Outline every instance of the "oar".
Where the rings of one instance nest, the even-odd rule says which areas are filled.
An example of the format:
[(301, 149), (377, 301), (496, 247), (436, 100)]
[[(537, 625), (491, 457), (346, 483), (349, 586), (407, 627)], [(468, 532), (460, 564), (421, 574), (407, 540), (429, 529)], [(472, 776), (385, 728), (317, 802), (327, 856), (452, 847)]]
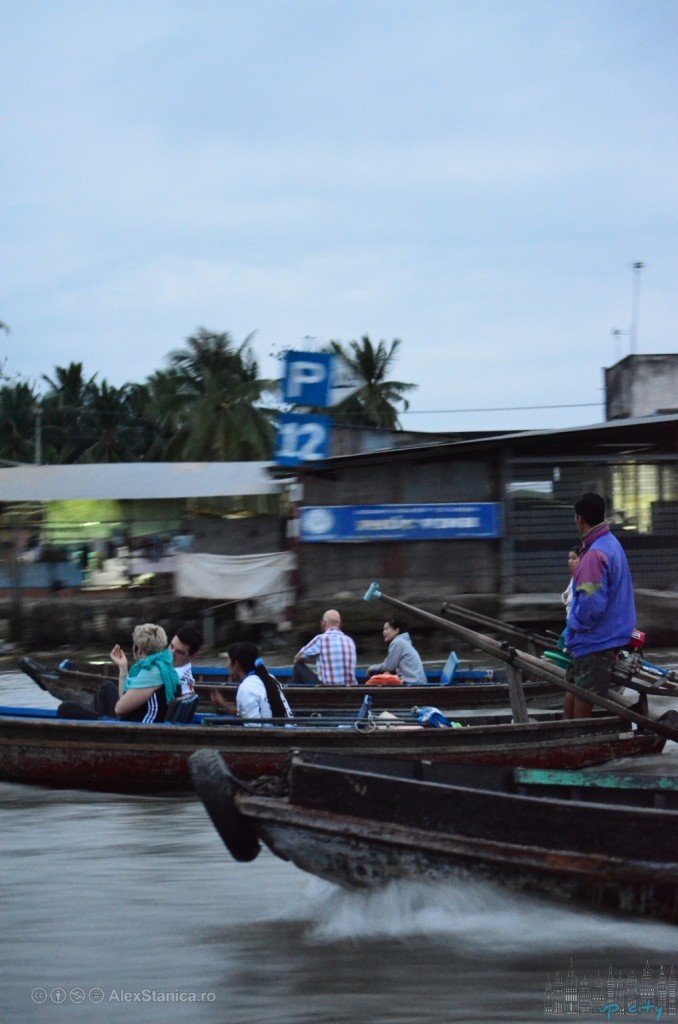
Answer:
[(500, 633), (534, 643), (545, 648), (554, 648), (557, 644), (547, 637), (535, 634), (516, 626), (490, 617), (476, 611), (468, 609), (450, 602), (443, 602), (441, 609), (442, 613), (448, 611), (453, 614), (488, 627)]
[[(542, 637), (512, 625), (474, 611), (469, 610), (449, 602), (444, 602), (440, 611), (448, 611), (481, 625), (485, 625), (497, 632), (537, 644), (545, 649), (557, 650), (558, 634), (547, 632), (547, 636)], [(672, 670), (661, 668), (643, 660), (635, 670), (634, 675), (643, 682), (648, 684), (657, 683), (657, 676), (661, 676), (667, 689), (671, 690), (675, 689), (678, 695), (678, 683), (675, 674)], [(633, 688), (634, 684), (632, 678), (628, 678), (622, 673), (618, 673), (618, 679)]]
[(678, 729), (640, 714), (599, 695), (588, 691), (566, 680), (564, 670), (531, 655), (519, 651), (471, 629), (381, 593), (378, 582), (372, 582), (364, 596), (365, 602), (378, 599), (387, 604), (446, 630), (467, 641), (472, 645), (517, 668), (532, 674), (537, 674), (558, 685), (581, 699), (604, 708), (619, 717), (632, 722), (667, 739), (678, 741)]

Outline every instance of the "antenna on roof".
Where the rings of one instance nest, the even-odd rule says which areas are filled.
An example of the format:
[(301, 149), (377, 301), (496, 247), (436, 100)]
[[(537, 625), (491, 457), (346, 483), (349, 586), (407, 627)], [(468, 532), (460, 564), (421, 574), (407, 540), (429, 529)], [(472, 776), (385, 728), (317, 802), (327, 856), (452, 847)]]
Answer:
[(639, 304), (640, 288), (640, 274), (645, 265), (642, 261), (636, 261), (631, 266), (634, 274), (633, 281), (632, 315), (630, 331), (631, 340), (630, 343), (630, 353), (635, 355), (637, 345)]
[(617, 340), (618, 344), (617, 349), (617, 356), (621, 359), (623, 355), (621, 338), (624, 336), (629, 334), (629, 331), (624, 330), (617, 328), (611, 330), (612, 336)]

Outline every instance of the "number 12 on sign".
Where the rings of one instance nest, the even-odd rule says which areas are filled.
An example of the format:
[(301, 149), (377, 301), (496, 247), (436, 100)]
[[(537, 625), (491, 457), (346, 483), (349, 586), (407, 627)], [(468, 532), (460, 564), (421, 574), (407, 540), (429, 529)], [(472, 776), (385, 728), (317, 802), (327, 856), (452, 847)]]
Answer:
[(300, 415), (285, 413), (279, 419), (276, 454), (275, 459), (278, 464), (293, 466), (312, 461), (319, 461), (328, 457), (332, 421), (330, 417), (310, 414)]

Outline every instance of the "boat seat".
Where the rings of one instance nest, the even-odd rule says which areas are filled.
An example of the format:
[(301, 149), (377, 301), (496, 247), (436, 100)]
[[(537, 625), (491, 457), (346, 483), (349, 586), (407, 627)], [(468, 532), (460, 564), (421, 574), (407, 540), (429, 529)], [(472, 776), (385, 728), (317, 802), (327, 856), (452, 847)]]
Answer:
[(194, 718), (199, 702), (199, 696), (196, 694), (188, 698), (175, 698), (169, 705), (165, 719), (165, 723), (180, 724), (189, 724)]
[(441, 671), (440, 680), (440, 685), (449, 685), (453, 683), (459, 664), (459, 659), (455, 651), (451, 651)]

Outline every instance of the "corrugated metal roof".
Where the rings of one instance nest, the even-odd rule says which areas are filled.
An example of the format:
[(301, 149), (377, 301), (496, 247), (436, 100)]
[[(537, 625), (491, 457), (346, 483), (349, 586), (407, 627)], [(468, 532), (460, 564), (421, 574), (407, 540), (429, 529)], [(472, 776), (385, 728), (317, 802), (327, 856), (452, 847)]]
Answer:
[(157, 499), (262, 495), (279, 493), (284, 485), (270, 476), (267, 471), (275, 465), (270, 462), (174, 462), (170, 463), (119, 463), (6, 467), (0, 469), (0, 501), (39, 501), (85, 499)]
[(678, 413), (639, 418), (613, 420), (575, 427), (505, 433), (464, 440), (448, 441), (386, 449), (353, 455), (339, 456), (305, 466), (302, 471), (314, 473), (356, 465), (387, 461), (437, 457), (480, 457), (489, 450), (499, 451), (503, 448), (510, 448), (514, 451), (549, 451), (560, 452), (571, 449), (573, 455), (584, 449), (593, 454), (597, 446), (609, 450), (610, 447), (645, 446), (655, 447), (666, 444), (669, 439), (675, 442), (678, 425)]

